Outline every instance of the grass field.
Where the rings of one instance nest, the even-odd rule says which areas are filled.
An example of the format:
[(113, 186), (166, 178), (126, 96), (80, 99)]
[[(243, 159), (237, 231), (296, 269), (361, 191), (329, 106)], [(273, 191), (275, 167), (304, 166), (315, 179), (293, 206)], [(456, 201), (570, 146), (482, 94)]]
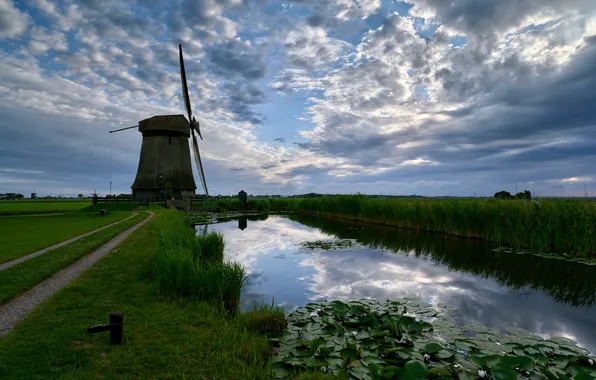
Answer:
[(98, 206), (94, 206), (85, 209), (58, 215), (5, 216), (0, 216), (0, 229), (5, 237), (0, 244), (0, 263), (8, 261), (86, 232), (122, 219), (130, 215), (131, 211), (114, 212), (102, 216), (93, 208)]
[(66, 267), (95, 250), (120, 233), (131, 227), (147, 217), (147, 213), (141, 212), (133, 218), (56, 249), (50, 251), (7, 269), (0, 271), (0, 305), (5, 303), (20, 294), (31, 288), (60, 270)]
[(34, 214), (39, 213), (47, 213), (66, 212), (80, 209), (90, 205), (92, 203), (88, 200), (66, 200), (62, 201), (56, 200), (49, 201), (41, 200), (22, 200), (16, 201), (0, 201), (0, 215)]

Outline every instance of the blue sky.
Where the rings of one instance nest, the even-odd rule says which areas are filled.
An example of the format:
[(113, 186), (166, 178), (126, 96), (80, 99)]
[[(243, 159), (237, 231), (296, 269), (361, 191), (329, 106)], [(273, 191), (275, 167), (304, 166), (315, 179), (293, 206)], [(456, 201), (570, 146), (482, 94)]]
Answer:
[(244, 189), (251, 193), (292, 194), (308, 192), (446, 195), (490, 195), (500, 190), (527, 190), (546, 195), (596, 195), (596, 107), (596, 4), (591, 0), (453, 0), (411, 0), (407, 2), (383, 0), (178, 0), (169, 1), (0, 0), (0, 192), (75, 195), (109, 191), (110, 169), (114, 192), (129, 192), (135, 175), (142, 137), (135, 129), (110, 136), (108, 130), (136, 124), (139, 120), (159, 114), (183, 113), (177, 61), (177, 43), (183, 45), (194, 113), (200, 122), (204, 139), (200, 144), (210, 194), (229, 194)]

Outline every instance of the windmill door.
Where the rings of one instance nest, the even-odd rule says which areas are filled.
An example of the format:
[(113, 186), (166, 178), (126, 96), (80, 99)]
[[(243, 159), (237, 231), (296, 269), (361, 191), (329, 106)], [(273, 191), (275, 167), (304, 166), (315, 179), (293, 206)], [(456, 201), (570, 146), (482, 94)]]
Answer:
[(165, 191), (165, 199), (170, 200), (168, 199), (172, 199), (172, 193), (173, 195), (172, 188), (166, 188)]

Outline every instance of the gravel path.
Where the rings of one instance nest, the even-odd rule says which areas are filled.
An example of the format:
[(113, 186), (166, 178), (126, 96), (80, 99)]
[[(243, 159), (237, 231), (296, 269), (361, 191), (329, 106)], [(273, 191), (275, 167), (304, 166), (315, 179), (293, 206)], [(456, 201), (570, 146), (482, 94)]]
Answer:
[(63, 246), (102, 230), (110, 227), (125, 221), (137, 215), (135, 212), (133, 215), (118, 221), (110, 224), (88, 232), (63, 241), (35, 252), (31, 253), (8, 262), (0, 264), (0, 271), (6, 269), (43, 254), (47, 252)]
[(0, 306), (0, 337), (6, 335), (38, 305), (78, 277), (86, 270), (107, 254), (132, 233), (153, 218), (154, 214), (151, 211), (149, 217), (123, 232), (94, 251), (69, 267), (61, 270), (52, 276), (26, 292), (4, 305)]

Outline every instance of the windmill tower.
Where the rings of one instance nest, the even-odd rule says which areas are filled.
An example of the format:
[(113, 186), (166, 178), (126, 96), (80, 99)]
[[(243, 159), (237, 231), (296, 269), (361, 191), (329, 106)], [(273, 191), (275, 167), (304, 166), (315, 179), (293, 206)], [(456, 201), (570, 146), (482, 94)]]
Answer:
[[(202, 138), (199, 124), (192, 115), (181, 44), (179, 46), (180, 70), (183, 96), (188, 120), (182, 114), (172, 115), (159, 115), (139, 121), (138, 126), (129, 127), (111, 131), (110, 133), (136, 128), (142, 133), (143, 138), (136, 177), (131, 187), (134, 200), (161, 199), (167, 199), (184, 200), (195, 195), (196, 186), (191, 163), (191, 149), (193, 154), (204, 192), (208, 196), (208, 191), (198, 147), (196, 133)], [(188, 141), (192, 137), (190, 149)]]

